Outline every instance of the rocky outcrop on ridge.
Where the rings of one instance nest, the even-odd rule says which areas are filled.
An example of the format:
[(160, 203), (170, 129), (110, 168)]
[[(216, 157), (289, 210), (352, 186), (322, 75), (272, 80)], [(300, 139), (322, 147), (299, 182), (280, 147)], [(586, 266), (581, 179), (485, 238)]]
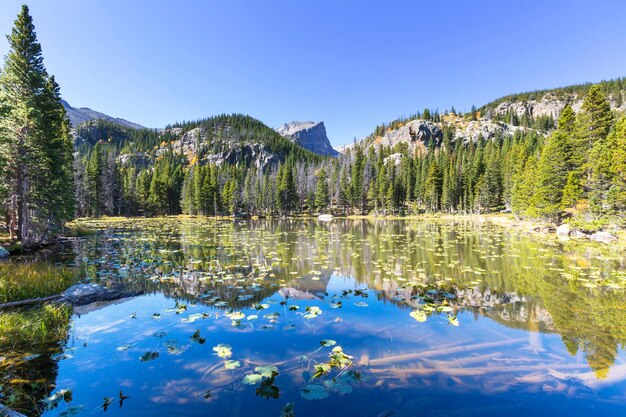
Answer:
[(340, 153), (333, 148), (327, 136), (326, 130), (323, 122), (299, 122), (293, 121), (282, 125), (276, 130), (279, 134), (291, 140), (297, 144), (308, 150), (323, 156), (338, 156)]

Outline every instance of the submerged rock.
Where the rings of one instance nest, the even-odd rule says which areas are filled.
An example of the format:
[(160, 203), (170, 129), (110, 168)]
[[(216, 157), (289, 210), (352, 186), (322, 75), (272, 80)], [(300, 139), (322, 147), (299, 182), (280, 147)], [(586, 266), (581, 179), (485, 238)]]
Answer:
[(71, 305), (75, 307), (103, 301), (111, 301), (134, 296), (141, 295), (141, 293), (135, 292), (126, 292), (115, 290), (111, 290), (96, 284), (78, 284), (71, 287), (61, 294), (62, 296), (60, 301)]
[(0, 259), (3, 258), (9, 257), (10, 255), (10, 254), (4, 247), (0, 246)]

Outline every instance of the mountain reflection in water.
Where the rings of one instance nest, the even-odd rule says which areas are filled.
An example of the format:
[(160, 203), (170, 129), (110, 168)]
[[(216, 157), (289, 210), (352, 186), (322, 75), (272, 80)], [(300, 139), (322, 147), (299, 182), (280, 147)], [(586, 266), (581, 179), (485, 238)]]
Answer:
[[(106, 412), (140, 415), (202, 415), (219, 410), (225, 415), (279, 415), (285, 403), (295, 402), (296, 415), (373, 415), (392, 409), (396, 415), (488, 415), (566, 412), (572, 415), (623, 414), (626, 371), (622, 347), (626, 341), (624, 257), (603, 247), (539, 239), (487, 223), (448, 221), (366, 221), (336, 220), (328, 224), (305, 220), (264, 221), (217, 221), (198, 218), (89, 221), (88, 226), (100, 228), (97, 236), (73, 242), (54, 255), (57, 262), (82, 266), (89, 280), (117, 288), (143, 292), (147, 295), (75, 316), (64, 355), (47, 356), (58, 368), (55, 388), (72, 390), (72, 400), (47, 412), (53, 416), (65, 412), (90, 413), (102, 406), (102, 397), (115, 397), (120, 390), (130, 397), (121, 407), (111, 407)], [(326, 362), (332, 353), (321, 341), (333, 340), (351, 357), (351, 380), (344, 380), (347, 370), (314, 379), (315, 365)], [(240, 367), (229, 370), (211, 348), (227, 343)], [(255, 387), (241, 381), (266, 365), (276, 365), (278, 375), (262, 377)], [(317, 307), (321, 313), (307, 317), (307, 308)]]

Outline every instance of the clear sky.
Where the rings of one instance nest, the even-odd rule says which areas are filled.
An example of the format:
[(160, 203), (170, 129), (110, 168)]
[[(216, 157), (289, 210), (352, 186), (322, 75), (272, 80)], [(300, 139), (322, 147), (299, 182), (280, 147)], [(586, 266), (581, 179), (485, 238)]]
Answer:
[[(462, 111), (510, 93), (626, 76), (626, 1), (502, 1), (446, 1), (240, 0), (206, 1), (124, 0), (28, 0), (42, 46), (47, 70), (57, 77), (63, 97), (74, 106), (90, 108), (151, 127), (162, 127), (169, 123), (234, 112), (249, 114), (274, 127), (291, 120), (324, 120), (332, 145), (340, 145), (368, 135), (376, 125), (427, 107), (444, 110), (454, 106)], [(24, 0), (0, 0), (0, 33), (8, 34)], [(0, 53), (5, 56), (8, 44), (1, 38)]]

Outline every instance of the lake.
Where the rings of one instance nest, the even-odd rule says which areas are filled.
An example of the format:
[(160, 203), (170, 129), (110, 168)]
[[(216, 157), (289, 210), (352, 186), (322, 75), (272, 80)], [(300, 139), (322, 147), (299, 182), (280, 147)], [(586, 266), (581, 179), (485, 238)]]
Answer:
[(222, 221), (197, 218), (92, 220), (84, 224), (98, 230), (96, 235), (62, 245), (50, 258), (53, 262), (82, 268), (86, 280), (118, 289), (141, 291), (145, 295), (75, 310), (66, 339), (45, 352), (22, 352), (20, 361), (0, 366), (4, 396), (39, 378), (55, 388), (39, 395), (49, 403), (46, 416), (96, 415), (161, 416), (468, 416), (587, 415), (622, 416), (626, 414), (626, 272), (624, 256), (598, 244), (560, 242), (553, 236), (522, 233), (518, 230), (478, 221), (294, 220)]

